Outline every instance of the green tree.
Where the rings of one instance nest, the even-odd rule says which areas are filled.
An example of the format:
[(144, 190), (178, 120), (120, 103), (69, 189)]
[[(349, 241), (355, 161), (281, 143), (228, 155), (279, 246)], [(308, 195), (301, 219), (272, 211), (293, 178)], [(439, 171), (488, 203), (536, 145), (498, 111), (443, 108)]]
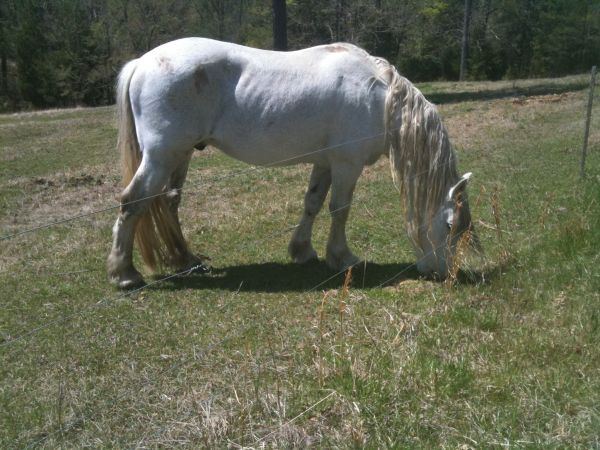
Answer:
[(49, 33), (47, 4), (33, 0), (23, 0), (17, 11), (18, 25), (16, 32), (16, 59), (19, 89), (22, 97), (36, 107), (42, 107), (57, 103), (53, 93), (57, 91), (55, 73), (48, 62), (47, 55), (50, 49), (47, 37)]
[(0, 3), (0, 110), (4, 110), (17, 100), (16, 91), (14, 84), (15, 76), (13, 67), (9, 67), (9, 61), (14, 61), (15, 47), (15, 42), (16, 6), (14, 0), (5, 0)]
[[(598, 50), (594, 52), (592, 39), (597, 38), (598, 34), (597, 2), (591, 2), (584, 0), (550, 0), (539, 10), (539, 18), (535, 35), (532, 40), (532, 57), (530, 74), (537, 76), (560, 76), (576, 71), (584, 71), (598, 61)], [(596, 3), (596, 17), (594, 17), (594, 3)]]
[[(0, 110), (10, 106), (35, 107), (62, 106), (80, 104), (95, 105), (113, 102), (113, 80), (123, 63), (166, 41), (185, 36), (204, 36), (264, 48), (273, 47), (273, 2), (261, 0), (62, 0), (1, 0), (0, 5)], [(412, 80), (458, 79), (465, 14), (465, 0), (276, 0), (287, 7), (289, 49), (295, 49), (342, 40), (356, 44), (373, 54), (387, 58)], [(469, 79), (493, 79), (536, 76), (553, 76), (588, 70), (600, 60), (600, 0), (471, 0), (470, 31), (464, 43), (469, 49)]]

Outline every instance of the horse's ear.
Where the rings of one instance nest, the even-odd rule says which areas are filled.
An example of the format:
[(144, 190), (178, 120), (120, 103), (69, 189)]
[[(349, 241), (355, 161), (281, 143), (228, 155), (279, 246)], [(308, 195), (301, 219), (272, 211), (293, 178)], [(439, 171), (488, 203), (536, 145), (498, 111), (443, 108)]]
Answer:
[(447, 200), (450, 201), (455, 200), (457, 195), (463, 191), (466, 187), (468, 181), (473, 173), (469, 172), (464, 174), (458, 182), (453, 186), (452, 186), (448, 192)]

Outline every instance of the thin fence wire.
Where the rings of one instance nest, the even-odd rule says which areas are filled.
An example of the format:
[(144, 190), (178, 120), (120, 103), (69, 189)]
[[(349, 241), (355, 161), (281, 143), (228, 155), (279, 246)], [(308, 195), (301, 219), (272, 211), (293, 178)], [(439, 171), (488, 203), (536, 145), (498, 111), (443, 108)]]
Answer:
[(320, 404), (324, 402), (332, 396), (338, 393), (334, 390), (327, 395), (323, 397), (319, 400), (308, 407), (300, 413), (295, 416), (291, 419), (282, 424), (275, 430), (263, 436), (255, 441), (252, 445), (253, 446), (257, 445), (265, 441), (276, 433), (280, 430), (291, 424), (315, 408)]
[[(47, 323), (0, 344), (0, 348), (5, 348), (29, 338), (54, 325), (65, 322), (77, 316), (83, 316), (91, 311), (114, 303), (125, 298), (130, 297), (149, 287), (155, 286), (168, 280), (190, 273), (190, 269), (172, 274), (153, 281), (137, 289), (115, 296), (106, 297), (100, 300), (93, 305), (85, 309), (51, 321)], [(59, 221), (49, 223), (0, 238), (0, 240), (4, 240), (63, 223), (71, 221), (102, 212), (115, 209), (122, 205), (118, 205), (78, 215)], [(236, 333), (228, 335), (210, 346), (205, 350), (205, 354), (229, 340), (242, 335), (256, 325), (243, 328)], [(243, 171), (239, 171), (220, 177), (216, 177), (213, 181), (215, 182), (243, 174), (263, 169), (268, 166), (254, 167)], [(355, 140), (314, 151), (304, 155), (272, 163), (272, 165), (276, 165), (339, 146), (346, 145), (351, 142), (358, 142)], [(325, 284), (353, 267), (353, 266), (338, 272), (305, 291), (306, 293), (314, 291)], [(261, 238), (255, 241), (264, 241), (282, 233), (291, 231), (299, 225), (286, 227), (270, 236)], [(396, 278), (416, 265), (411, 264), (389, 279), (380, 284), (379, 287)], [(64, 431), (60, 429), (52, 433), (46, 434), (44, 438), (32, 445), (37, 445), (55, 434)], [(329, 212), (333, 214), (351, 205), (348, 204)], [(360, 140), (371, 139), (385, 134), (384, 133), (364, 138)], [(188, 360), (183, 359), (179, 366), (183, 366)], [(170, 366), (164, 370), (172, 370), (177, 366)], [(270, 434), (261, 438), (258, 442), (265, 440)], [(414, 175), (415, 177), (428, 171), (424, 171)], [(77, 271), (69, 273), (77, 273), (85, 271)], [(165, 194), (161, 193), (150, 198)], [(117, 397), (114, 403), (121, 399)]]
[[(160, 284), (172, 279), (184, 276), (193, 272), (194, 268), (188, 269), (171, 274), (152, 281), (142, 286), (115, 296), (107, 296), (99, 300), (95, 303), (81, 310), (53, 320), (23, 333), (12, 339), (0, 343), (0, 348), (5, 348), (31, 337), (52, 326), (67, 322), (78, 316), (83, 316), (90, 312), (103, 307), (110, 306), (118, 301), (134, 295), (146, 289)], [(267, 236), (245, 242), (235, 250), (241, 250), (254, 244), (268, 240), (293, 230), (299, 226), (298, 224), (292, 226), (288, 226)], [(306, 293), (313, 292), (321, 286), (334, 279), (343, 273), (347, 270), (346, 268), (341, 271), (335, 273), (321, 282), (307, 290)], [(334, 214), (344, 209), (350, 208), (353, 204), (357, 206), (356, 197), (354, 201), (330, 211), (330, 214)], [(53, 275), (65, 275), (90, 272), (86, 270), (81, 271), (67, 272)]]
[[(101, 299), (84, 309), (51, 321), (25, 332), (10, 340), (0, 343), (0, 348), (4, 348), (23, 340), (40, 332), (52, 326), (66, 322), (78, 316), (82, 316), (96, 309), (111, 305), (120, 300), (134, 295), (146, 289), (160, 284), (171, 279), (178, 278), (194, 272), (195, 267), (171, 274), (152, 281), (144, 285), (116, 296), (108, 296)], [(249, 246), (278, 236), (297, 228), (299, 224), (286, 227), (265, 237), (245, 242), (240, 246), (235, 250), (242, 250)], [(333, 214), (347, 208), (351, 207), (352, 202), (330, 211)], [(307, 292), (311, 292), (319, 286), (334, 278), (340, 274), (336, 274), (329, 278)], [(74, 272), (66, 272), (68, 274)]]
[[(258, 323), (252, 323), (247, 326), (240, 328), (235, 332), (230, 333), (220, 340), (207, 347), (202, 353), (205, 355), (229, 341), (242, 336), (246, 333), (257, 327)], [(198, 360), (197, 356), (189, 359), (182, 358), (179, 363), (170, 366), (160, 371), (158, 375), (162, 375), (166, 373), (170, 370), (180, 370), (184, 368), (189, 364), (195, 364)], [(326, 280), (304, 291), (304, 293), (314, 292), (318, 287), (350, 270), (362, 264), (362, 261), (337, 272)], [(46, 441), (53, 436), (63, 432), (62, 428), (52, 432), (46, 433), (43, 438), (30, 444), (25, 448), (31, 448), (36, 447)], [(414, 262), (397, 273), (397, 274), (380, 284), (379, 287), (383, 286), (407, 271), (417, 266)], [(123, 394), (114, 399), (110, 404), (115, 405), (127, 395)], [(156, 281), (151, 285), (157, 284), (169, 278), (174, 278), (180, 274), (175, 274)], [(442, 244), (424, 255), (427, 256), (433, 254), (445, 245)], [(140, 292), (151, 284), (138, 288)], [(128, 293), (119, 297), (123, 298), (132, 293)], [(78, 421), (82, 421), (86, 418), (79, 418)], [(267, 436), (260, 439), (262, 442)], [(297, 420), (301, 415), (292, 420)], [(87, 419), (92, 420), (88, 415)], [(276, 430), (270, 435), (279, 430)]]
[[(291, 164), (295, 161), (300, 162), (306, 157), (337, 148), (381, 137), (397, 129), (397, 128), (371, 135), (366, 136), (327, 146), (292, 157), (286, 158), (259, 166), (253, 166), (249, 168), (231, 172), (225, 175), (214, 177), (208, 180), (203, 180), (196, 184), (191, 184), (192, 188), (201, 186), (206, 187), (218, 182), (235, 177), (246, 174), (278, 166)], [(167, 195), (175, 191), (181, 192), (184, 188), (169, 189), (165, 191), (128, 202), (122, 203), (80, 214), (63, 219), (46, 223), (14, 233), (0, 236), (0, 241), (11, 239), (22, 235), (27, 234), (43, 229), (51, 227), (120, 208), (129, 205)]]
[[(101, 307), (108, 302), (113, 302), (134, 294), (148, 287), (154, 286), (163, 282), (186, 274), (192, 272), (191, 268), (175, 273), (153, 281), (141, 287), (115, 297), (106, 297), (100, 300), (93, 305), (83, 310), (69, 315), (63, 318), (54, 320), (44, 325), (35, 328), (29, 332), (22, 334), (11, 340), (0, 343), (0, 348), (5, 347), (21, 340), (26, 337), (41, 331), (55, 324), (61, 323), (88, 311)], [(299, 224), (285, 228), (275, 233), (271, 236), (247, 243), (242, 247), (250, 245), (254, 243), (266, 240), (290, 230), (296, 228)], [(340, 274), (334, 274), (309, 290), (310, 293)], [(353, 202), (351, 201), (347, 204), (329, 211), (330, 215), (352, 206)], [(429, 169), (413, 175), (413, 179), (429, 171)], [(438, 166), (448, 164), (448, 162), (438, 164)], [(353, 203), (356, 204), (356, 198)]]
[[(157, 285), (171, 279), (190, 273), (194, 269), (187, 269), (187, 270), (172, 274), (153, 281), (141, 287), (117, 296), (110, 297), (106, 297), (85, 309), (54, 320), (33, 329), (28, 332), (24, 333), (9, 341), (0, 344), (0, 348), (8, 347), (29, 337), (36, 335), (45, 329), (57, 324), (64, 323), (77, 316), (83, 316), (91, 311), (102, 307), (109, 306), (120, 300), (130, 297), (140, 292), (149, 287)], [(358, 263), (335, 273), (324, 280), (304, 292), (310, 293), (351, 269), (364, 263), (364, 260)], [(266, 240), (289, 231), (299, 226), (295, 225), (287, 228), (250, 242), (246, 242), (244, 246), (250, 245), (254, 243)], [(248, 327), (241, 328), (240, 332), (226, 337), (219, 342), (221, 345), (227, 341), (243, 334), (249, 331), (257, 325), (253, 324)], [(390, 282), (409, 270), (416, 266), (416, 262), (403, 269), (395, 275), (377, 286), (378, 288)], [(337, 209), (329, 211), (333, 214), (352, 205), (350, 203)], [(443, 245), (433, 250), (429, 253), (433, 253), (440, 249)], [(182, 366), (186, 363), (184, 361), (177, 366)]]
[[(20, 233), (7, 236), (5, 240), (9, 239), (16, 236), (29, 233), (53, 226), (57, 224), (64, 223), (84, 217), (86, 215), (78, 215), (71, 218), (49, 223), (44, 225), (26, 230)], [(46, 276), (63, 276), (86, 272), (97, 272), (103, 269), (87, 269), (87, 270), (51, 273)], [(113, 206), (115, 207), (104, 208), (87, 213), (87, 215), (97, 214), (97, 213), (115, 209), (119, 206)], [(430, 168), (413, 175), (409, 181), (429, 172)], [(348, 205), (340, 207), (338, 210), (328, 211), (332, 214), (351, 205), (351, 204), (356, 202), (356, 196)], [(290, 231), (300, 225), (296, 224), (289, 227), (281, 232)], [(440, 163), (435, 166), (438, 167), (452, 163), (449, 161), (444, 163)], [(21, 270), (11, 275), (14, 277), (20, 276), (18, 275), (24, 272)], [(252, 168), (258, 170), (266, 168), (265, 166)], [(187, 189), (186, 193), (192, 193), (195, 191)], [(201, 183), (194, 183), (190, 186), (197, 186)], [(228, 179), (236, 175), (234, 174), (228, 177)], [(152, 197), (154, 197), (165, 194), (162, 193)], [(236, 173), (240, 174), (243, 172), (238, 172)], [(7, 272), (0, 272), (2, 274)], [(212, 180), (214, 183), (215, 179)]]

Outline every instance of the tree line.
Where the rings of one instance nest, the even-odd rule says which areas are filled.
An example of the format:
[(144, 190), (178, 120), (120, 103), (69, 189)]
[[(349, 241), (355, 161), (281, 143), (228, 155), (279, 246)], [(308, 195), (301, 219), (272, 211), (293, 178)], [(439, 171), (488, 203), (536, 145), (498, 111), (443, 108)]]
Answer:
[(314, 45), (338, 41), (355, 43), (373, 54), (387, 58), (406, 76), (413, 81), (456, 80), (462, 72), (465, 79), (492, 80), (507, 78), (550, 77), (586, 71), (600, 60), (600, 0), (169, 0), (1, 0), (0, 5), (0, 110), (81, 105), (92, 106), (113, 103), (113, 81), (123, 63), (166, 41), (187, 36), (203, 36), (263, 48), (285, 48), (292, 50)]

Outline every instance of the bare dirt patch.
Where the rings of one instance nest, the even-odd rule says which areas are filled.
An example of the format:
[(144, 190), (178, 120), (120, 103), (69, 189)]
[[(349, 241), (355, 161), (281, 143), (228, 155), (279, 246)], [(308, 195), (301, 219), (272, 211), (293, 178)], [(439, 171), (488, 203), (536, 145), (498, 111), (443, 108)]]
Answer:
[(562, 93), (560, 94), (554, 94), (534, 96), (523, 96), (517, 97), (512, 100), (512, 104), (517, 105), (524, 105), (538, 103), (557, 103), (572, 99), (571, 98), (576, 94), (570, 93)]
[(5, 184), (8, 188), (21, 190), (25, 195), (17, 203), (8, 208), (5, 215), (0, 216), (0, 226), (8, 232), (15, 232), (27, 227), (37, 226), (47, 223), (65, 219), (74, 216), (92, 212), (96, 210), (118, 205), (117, 195), (120, 190), (119, 182), (116, 176), (102, 173), (96, 167), (86, 171), (71, 173), (67, 172), (45, 177), (23, 178), (14, 179)]

